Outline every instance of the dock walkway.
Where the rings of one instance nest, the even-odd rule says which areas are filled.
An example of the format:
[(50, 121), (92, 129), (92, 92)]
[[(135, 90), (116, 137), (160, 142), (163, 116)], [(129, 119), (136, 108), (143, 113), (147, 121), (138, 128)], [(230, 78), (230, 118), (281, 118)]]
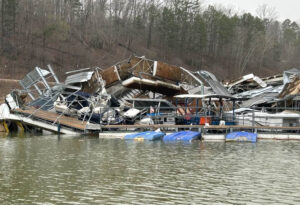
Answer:
[(64, 116), (65, 115), (59, 116), (61, 115), (57, 113), (40, 110), (35, 110), (34, 108), (30, 108), (25, 110), (19, 109), (17, 109), (13, 111), (14, 113), (21, 114), (28, 116), (32, 115), (34, 118), (48, 121), (51, 123), (57, 122), (55, 123), (58, 124), (75, 129), (77, 129), (83, 131), (84, 131), (87, 123), (85, 121), (81, 121), (76, 118), (72, 117)]
[[(58, 132), (58, 124), (64, 129), (68, 129), (74, 133), (87, 133), (94, 132), (92, 133), (112, 130), (116, 131), (131, 131), (136, 129), (143, 130), (153, 130), (160, 129), (164, 131), (176, 131), (184, 129), (197, 130), (201, 131), (203, 133), (223, 132), (227, 133), (236, 130), (243, 131), (247, 131), (251, 130), (255, 132), (267, 132), (271, 133), (284, 132), (300, 132), (300, 127), (289, 127), (271, 126), (240, 126), (236, 125), (224, 126), (219, 126), (213, 125), (209, 126), (197, 125), (173, 125), (165, 124), (143, 125), (104, 125), (89, 123), (85, 121), (78, 120), (77, 118), (65, 116), (54, 112), (45, 111), (41, 110), (37, 110), (33, 108), (29, 108), (24, 110), (20, 109), (16, 109), (11, 113), (17, 116), (22, 116), (23, 122), (25, 122), (27, 118), (33, 126), (39, 123), (44, 123), (45, 125), (39, 127), (46, 129), (53, 125), (52, 131), (54, 129)], [(15, 118), (16, 122), (19, 118)], [(31, 118), (28, 117), (31, 116)]]

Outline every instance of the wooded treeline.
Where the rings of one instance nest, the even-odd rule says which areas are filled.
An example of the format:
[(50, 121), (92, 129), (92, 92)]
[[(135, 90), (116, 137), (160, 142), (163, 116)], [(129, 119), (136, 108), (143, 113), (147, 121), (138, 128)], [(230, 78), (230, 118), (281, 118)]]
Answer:
[(300, 65), (300, 32), (298, 24), (288, 19), (282, 22), (277, 21), (274, 14), (270, 8), (263, 6), (258, 9), (259, 18), (249, 13), (237, 14), (228, 9), (219, 9), (213, 6), (204, 7), (199, 0), (169, 0), (165, 1), (157, 0), (1, 0), (1, 41), (0, 72), (2, 77), (20, 77), (35, 66), (42, 67), (50, 62), (60, 75), (67, 70), (84, 67), (97, 66), (107, 66), (133, 54), (140, 55), (145, 55), (149, 58), (159, 59), (171, 63), (195, 69), (203, 69), (210, 70), (223, 78), (232, 78), (247, 73), (254, 72), (260, 75), (272, 74), (288, 68)]

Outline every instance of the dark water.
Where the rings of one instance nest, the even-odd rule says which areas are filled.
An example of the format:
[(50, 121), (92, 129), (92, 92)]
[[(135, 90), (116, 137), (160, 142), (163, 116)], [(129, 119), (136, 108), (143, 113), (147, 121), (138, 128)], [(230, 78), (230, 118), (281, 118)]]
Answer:
[(265, 204), (269, 203), (278, 204), (300, 204), (300, 141), (261, 141), (255, 144), (247, 143), (199, 142), (188, 144), (165, 144), (161, 142), (137, 142), (114, 139), (108, 140), (80, 137), (69, 137), (44, 136), (40, 137), (0, 137), (0, 204), (169, 204)]

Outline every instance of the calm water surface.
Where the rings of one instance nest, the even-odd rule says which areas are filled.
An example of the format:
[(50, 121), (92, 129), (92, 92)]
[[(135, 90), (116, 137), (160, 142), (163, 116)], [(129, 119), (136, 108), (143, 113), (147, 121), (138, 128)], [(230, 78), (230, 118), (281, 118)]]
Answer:
[(162, 142), (140, 142), (126, 141), (115, 139), (107, 140), (83, 137), (71, 137), (42, 136), (38, 137), (0, 137), (0, 204), (169, 204), (264, 204), (268, 203), (283, 204), (300, 204), (300, 141), (261, 141), (255, 144), (247, 143), (199, 142), (188, 144), (166, 144)]

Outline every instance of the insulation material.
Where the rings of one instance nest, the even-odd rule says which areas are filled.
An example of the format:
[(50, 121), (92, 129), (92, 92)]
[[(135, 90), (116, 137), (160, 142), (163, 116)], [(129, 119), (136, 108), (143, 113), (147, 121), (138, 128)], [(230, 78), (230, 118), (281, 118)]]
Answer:
[(249, 74), (247, 75), (246, 75), (239, 79), (232, 82), (228, 85), (229, 89), (229, 90), (233, 87), (237, 85), (241, 85), (243, 82), (248, 81), (248, 83), (251, 82), (256, 82), (259, 86), (263, 88), (267, 87), (267, 84), (260, 78), (259, 77), (254, 75), (255, 74)]
[(68, 76), (67, 77), (65, 81), (65, 83), (66, 85), (70, 85), (78, 83), (86, 82), (86, 81), (90, 80), (93, 74), (93, 72), (83, 72), (79, 73)]

